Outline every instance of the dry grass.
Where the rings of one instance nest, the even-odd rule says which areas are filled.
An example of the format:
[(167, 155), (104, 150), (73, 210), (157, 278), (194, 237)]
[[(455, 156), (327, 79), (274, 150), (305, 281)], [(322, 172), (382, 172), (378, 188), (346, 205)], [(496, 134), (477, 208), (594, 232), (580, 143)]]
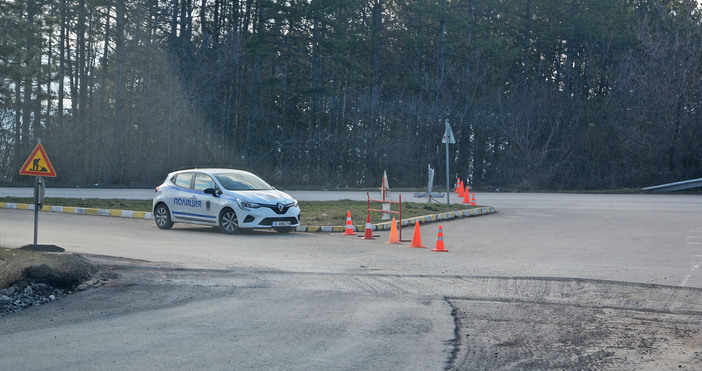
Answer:
[(85, 258), (75, 254), (34, 252), (17, 249), (0, 248), (0, 289), (5, 288), (22, 279), (29, 279), (61, 288), (73, 288), (86, 279), (98, 269)]
[[(342, 226), (346, 224), (347, 211), (351, 212), (352, 220), (354, 225), (360, 225), (365, 224), (367, 217), (367, 202), (361, 201), (342, 200), (340, 201), (325, 201), (299, 202), (302, 215), (302, 225), (311, 226)], [(415, 203), (403, 202), (402, 207), (402, 219), (414, 217), (442, 213), (452, 211), (465, 210), (477, 207), (460, 204), (454, 204), (450, 205), (433, 203)], [(378, 223), (382, 222), (380, 212), (370, 212), (371, 223)], [(391, 204), (391, 210), (396, 212), (400, 209), (397, 204)], [(370, 208), (381, 209), (380, 203), (373, 203)], [(391, 214), (391, 217), (399, 218), (399, 214)]]

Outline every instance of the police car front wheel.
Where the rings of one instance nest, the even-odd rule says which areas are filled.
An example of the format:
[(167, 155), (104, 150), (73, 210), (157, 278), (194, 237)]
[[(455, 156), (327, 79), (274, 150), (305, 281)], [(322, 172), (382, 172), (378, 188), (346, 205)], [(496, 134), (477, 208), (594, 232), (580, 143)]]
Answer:
[(237, 233), (239, 230), (238, 222), (238, 218), (235, 212), (231, 209), (224, 209), (220, 214), (219, 222), (221, 230), (226, 233), (230, 234)]

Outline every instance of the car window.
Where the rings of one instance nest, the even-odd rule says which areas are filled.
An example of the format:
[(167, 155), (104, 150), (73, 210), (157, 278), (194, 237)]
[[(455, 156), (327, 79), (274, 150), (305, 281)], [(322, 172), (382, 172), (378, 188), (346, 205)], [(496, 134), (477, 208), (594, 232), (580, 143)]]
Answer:
[(232, 172), (230, 173), (223, 173), (215, 174), (215, 176), (222, 186), (223, 187), (228, 190), (238, 191), (247, 190), (269, 190), (273, 188), (260, 178), (248, 172)]
[(206, 174), (201, 173), (197, 173), (195, 177), (194, 188), (195, 190), (199, 191), (203, 191), (207, 188), (215, 188), (215, 184), (211, 177)]
[(174, 178), (173, 183), (178, 186), (184, 188), (190, 188), (192, 179), (194, 174), (192, 173), (180, 173), (182, 174), (177, 174)]

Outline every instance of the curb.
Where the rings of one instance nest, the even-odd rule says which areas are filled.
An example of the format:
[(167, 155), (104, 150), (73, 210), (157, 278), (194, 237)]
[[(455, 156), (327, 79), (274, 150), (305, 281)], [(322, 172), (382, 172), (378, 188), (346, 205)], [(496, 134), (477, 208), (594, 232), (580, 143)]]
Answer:
[[(445, 220), (491, 214), (496, 212), (495, 208), (490, 206), (471, 209), (437, 214), (408, 218), (402, 220), (402, 226), (413, 226), (417, 221), (421, 224)], [(301, 226), (296, 229), (299, 232), (344, 232), (346, 226)], [(383, 222), (385, 223), (372, 224), (372, 230), (390, 230), (392, 222)], [(362, 226), (353, 226), (354, 232), (365, 231), (365, 224)]]
[[(124, 210), (106, 209), (87, 208), (63, 206), (57, 206), (43, 205), (40, 211), (47, 212), (52, 212), (73, 214), (82, 215), (92, 215), (140, 219), (153, 219), (153, 213), (149, 212)], [(24, 210), (35, 210), (35, 204), (30, 204), (18, 203), (0, 202), (0, 208)]]
[[(52, 212), (82, 215), (89, 215), (141, 219), (154, 219), (152, 212), (135, 211), (108, 209), (85, 208), (77, 207), (43, 205), (40, 211), (45, 212)], [(480, 207), (471, 209), (409, 218), (402, 220), (402, 226), (412, 226), (418, 221), (422, 224), (444, 220), (484, 215), (496, 213), (495, 207)], [(301, 226), (296, 228), (296, 232), (344, 232), (346, 226)], [(35, 210), (35, 206), (32, 204), (0, 202), (0, 209)], [(372, 230), (390, 230), (392, 222), (383, 222), (385, 223), (372, 224)], [(354, 232), (365, 231), (365, 224), (362, 226), (353, 226)]]

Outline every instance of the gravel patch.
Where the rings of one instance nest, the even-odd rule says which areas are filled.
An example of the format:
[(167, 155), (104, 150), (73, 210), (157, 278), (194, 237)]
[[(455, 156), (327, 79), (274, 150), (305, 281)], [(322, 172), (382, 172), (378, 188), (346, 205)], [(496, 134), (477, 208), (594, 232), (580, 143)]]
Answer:
[(27, 308), (36, 306), (54, 301), (70, 293), (70, 291), (54, 287), (44, 283), (22, 281), (0, 291), (0, 316), (20, 311)]

